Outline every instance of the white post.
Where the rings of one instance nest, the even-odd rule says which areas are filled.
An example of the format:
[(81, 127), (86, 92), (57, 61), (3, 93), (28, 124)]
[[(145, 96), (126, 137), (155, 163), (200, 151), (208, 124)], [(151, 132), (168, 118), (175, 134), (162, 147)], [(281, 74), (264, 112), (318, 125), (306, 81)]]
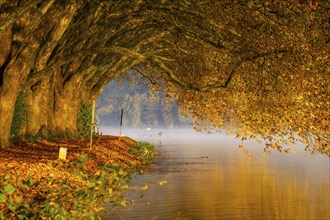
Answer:
[(92, 149), (93, 136), (95, 125), (95, 114), (96, 102), (94, 99), (92, 109), (92, 120), (91, 124), (90, 137), (90, 149)]
[(66, 160), (67, 148), (61, 147), (60, 147), (59, 154), (59, 159)]

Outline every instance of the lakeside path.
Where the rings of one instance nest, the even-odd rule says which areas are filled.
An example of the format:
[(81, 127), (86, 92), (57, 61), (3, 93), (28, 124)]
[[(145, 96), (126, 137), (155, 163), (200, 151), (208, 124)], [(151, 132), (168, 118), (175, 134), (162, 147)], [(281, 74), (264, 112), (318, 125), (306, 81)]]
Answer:
[[(115, 136), (94, 136), (93, 149), (89, 148), (89, 138), (60, 140), (53, 142), (41, 140), (31, 143), (21, 143), (12, 148), (0, 149), (0, 219), (69, 219), (82, 218), (93, 219), (96, 215), (95, 213), (102, 211), (103, 206), (107, 201), (118, 205), (125, 206), (126, 202), (119, 191), (127, 189), (127, 183), (131, 175), (135, 173), (138, 168), (149, 162), (154, 152), (152, 146), (145, 143), (141, 144), (129, 138), (125, 137), (120, 140)], [(67, 148), (67, 159), (63, 161), (58, 159), (60, 146)]]

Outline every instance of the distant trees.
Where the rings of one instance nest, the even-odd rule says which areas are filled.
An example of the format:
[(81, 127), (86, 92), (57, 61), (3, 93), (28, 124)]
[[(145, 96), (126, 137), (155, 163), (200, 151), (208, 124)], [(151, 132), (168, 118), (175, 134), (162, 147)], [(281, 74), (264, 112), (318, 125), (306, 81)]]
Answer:
[[(1, 0), (0, 6), (0, 147), (10, 146), (10, 134), (13, 118), (28, 118), (14, 133), (24, 137), (42, 132), (64, 137), (78, 134), (77, 121), (82, 105), (88, 106), (100, 93), (103, 86), (128, 70), (133, 69), (151, 84), (162, 88), (164, 96), (177, 100), (180, 109), (192, 118), (197, 129), (225, 129), (243, 137), (267, 141), (267, 146), (281, 150), (286, 143), (302, 141), (310, 151), (330, 154), (329, 117), (330, 113), (329, 64), (329, 0), (260, 1), (256, 0), (207, 0), (203, 1), (189, 0), (88, 0), (57, 1), (53, 0)], [(24, 98), (23, 105), (15, 106), (21, 93)], [(17, 112), (23, 113), (27, 116), (17, 116)], [(20, 111), (20, 106), (28, 111)], [(153, 118), (149, 123), (156, 123)]]
[[(170, 102), (164, 99), (161, 95), (157, 97), (150, 97), (148, 90), (139, 90), (135, 84), (131, 87), (129, 87), (126, 81), (122, 87), (123, 88), (118, 88), (117, 83), (113, 82), (105, 86), (101, 95), (98, 100), (98, 124), (109, 126), (118, 126), (119, 124), (120, 111), (121, 107), (124, 109), (124, 126), (135, 128), (143, 128), (148, 127), (159, 128), (157, 127), (166, 128), (171, 128), (181, 126), (187, 126), (189, 123), (189, 119), (182, 116), (179, 112), (178, 107), (175, 102)], [(116, 108), (111, 107), (116, 105)]]

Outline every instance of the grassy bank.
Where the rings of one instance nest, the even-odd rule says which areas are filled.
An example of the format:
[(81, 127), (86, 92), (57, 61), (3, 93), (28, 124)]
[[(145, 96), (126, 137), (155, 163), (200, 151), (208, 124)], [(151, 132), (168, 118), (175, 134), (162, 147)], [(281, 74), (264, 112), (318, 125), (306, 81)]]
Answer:
[[(116, 136), (97, 136), (93, 149), (88, 148), (88, 139), (82, 139), (60, 140), (56, 142), (39, 141), (35, 144), (29, 143), (21, 144), (11, 149), (0, 149), (0, 219), (93, 219), (97, 217), (97, 213), (103, 209), (104, 204), (110, 202), (116, 205), (126, 206), (126, 202), (120, 191), (126, 190), (129, 178), (143, 166), (149, 162), (155, 153), (153, 146), (146, 143), (139, 143), (125, 137), (120, 141)], [(67, 161), (57, 160), (59, 147), (66, 147), (68, 151)]]

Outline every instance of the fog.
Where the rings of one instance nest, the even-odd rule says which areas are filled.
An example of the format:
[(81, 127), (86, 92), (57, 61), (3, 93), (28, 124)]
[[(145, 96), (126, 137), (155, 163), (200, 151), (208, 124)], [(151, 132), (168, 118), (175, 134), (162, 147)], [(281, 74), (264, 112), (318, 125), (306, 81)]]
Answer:
[[(139, 141), (147, 141), (157, 145), (156, 150), (160, 153), (155, 158), (144, 174), (133, 177), (130, 185), (132, 189), (146, 184), (150, 185), (149, 190), (128, 190), (127, 195), (129, 201), (134, 200), (133, 204), (123, 209), (114, 210), (108, 206), (104, 215), (104, 219), (285, 219), (330, 219), (330, 212), (328, 208), (330, 204), (330, 165), (329, 158), (324, 155), (311, 155), (305, 151), (303, 145), (296, 145), (292, 147), (297, 151), (288, 154), (275, 152), (266, 157), (262, 156), (264, 144), (253, 141), (244, 141), (244, 147), (254, 154), (251, 158), (238, 146), (243, 142), (232, 135), (226, 135), (225, 132), (210, 134), (198, 133), (191, 129), (123, 129), (123, 134)], [(119, 135), (119, 128), (102, 127), (104, 134)], [(154, 183), (161, 180), (167, 180), (167, 184), (160, 186)]]

